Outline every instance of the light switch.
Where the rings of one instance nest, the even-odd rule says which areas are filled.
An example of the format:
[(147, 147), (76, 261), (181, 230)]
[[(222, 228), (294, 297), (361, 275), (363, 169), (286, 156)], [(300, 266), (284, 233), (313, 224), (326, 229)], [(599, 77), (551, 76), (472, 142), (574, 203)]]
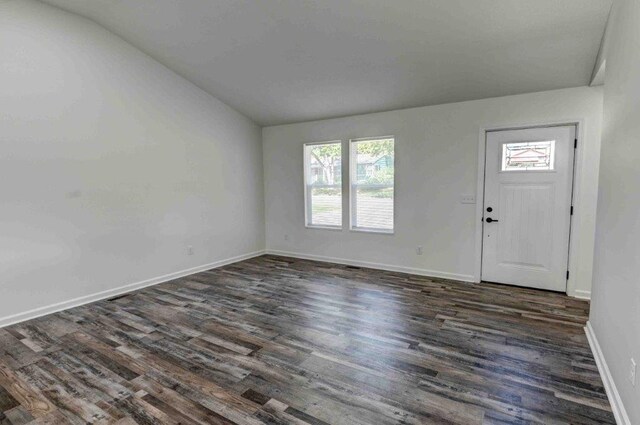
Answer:
[(463, 194), (460, 198), (460, 202), (463, 204), (475, 204), (476, 202), (476, 200), (475, 195), (467, 194)]

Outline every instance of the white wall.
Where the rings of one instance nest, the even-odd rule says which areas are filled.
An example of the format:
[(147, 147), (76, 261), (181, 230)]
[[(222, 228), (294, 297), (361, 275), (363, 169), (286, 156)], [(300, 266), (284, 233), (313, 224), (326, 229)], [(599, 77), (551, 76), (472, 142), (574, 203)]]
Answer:
[(631, 424), (640, 424), (640, 376), (634, 388), (628, 379), (631, 356), (640, 364), (640, 168), (638, 160), (640, 156), (640, 24), (640, 3), (636, 0), (622, 0), (614, 2), (607, 33), (606, 52), (606, 70), (604, 90), (604, 115), (602, 139), (602, 151), (594, 267), (593, 296), (590, 320), (618, 391), (629, 416)]
[[(264, 249), (264, 214), (261, 133), (258, 126), (107, 31), (86, 20), (31, 0), (0, 1), (0, 323), (19, 313), (185, 269)], [(187, 257), (187, 245), (192, 245), (196, 254)]]
[[(354, 262), (371, 262), (420, 273), (472, 280), (476, 266), (475, 251), (477, 214), (475, 205), (460, 204), (460, 194), (476, 194), (478, 166), (479, 133), (482, 127), (523, 125), (584, 120), (580, 150), (583, 168), (578, 175), (579, 196), (574, 223), (573, 254), (571, 261), (572, 278), (569, 283), (569, 294), (579, 296), (589, 296), (590, 287), (602, 110), (601, 88), (578, 88), (395, 111), (336, 119), (263, 128), (267, 242), (267, 250), (300, 255), (331, 257)], [(396, 227), (394, 235), (386, 235), (327, 230), (307, 229), (304, 225), (303, 178), (303, 143), (308, 142), (355, 138), (381, 135), (396, 135)], [(424, 246), (423, 256), (415, 255), (417, 245)]]

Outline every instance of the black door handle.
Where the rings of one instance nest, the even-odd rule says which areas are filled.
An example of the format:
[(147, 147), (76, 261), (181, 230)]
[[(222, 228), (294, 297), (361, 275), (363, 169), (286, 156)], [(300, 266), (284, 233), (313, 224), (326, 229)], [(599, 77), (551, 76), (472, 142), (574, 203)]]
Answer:
[(500, 220), (498, 220), (492, 219), (490, 216), (488, 219), (487, 217), (485, 221), (488, 223), (497, 222)]

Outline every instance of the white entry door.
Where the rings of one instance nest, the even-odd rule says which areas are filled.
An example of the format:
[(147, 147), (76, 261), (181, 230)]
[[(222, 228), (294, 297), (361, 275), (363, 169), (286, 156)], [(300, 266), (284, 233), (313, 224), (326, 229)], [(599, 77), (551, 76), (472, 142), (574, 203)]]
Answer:
[(486, 132), (486, 147), (482, 269), (482, 281), (488, 281), (565, 292), (568, 266), (568, 256), (571, 216), (571, 205), (576, 126), (550, 127)]

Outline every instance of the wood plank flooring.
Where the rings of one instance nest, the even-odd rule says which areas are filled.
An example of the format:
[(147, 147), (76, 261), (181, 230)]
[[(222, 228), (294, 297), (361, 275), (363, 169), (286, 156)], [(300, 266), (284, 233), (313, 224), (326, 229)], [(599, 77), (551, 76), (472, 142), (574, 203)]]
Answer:
[(432, 424), (611, 424), (615, 422), (583, 330), (589, 303), (548, 292), (488, 284), (478, 285), (273, 256), (263, 256), (92, 304), (0, 329), (0, 424), (158, 424)]

